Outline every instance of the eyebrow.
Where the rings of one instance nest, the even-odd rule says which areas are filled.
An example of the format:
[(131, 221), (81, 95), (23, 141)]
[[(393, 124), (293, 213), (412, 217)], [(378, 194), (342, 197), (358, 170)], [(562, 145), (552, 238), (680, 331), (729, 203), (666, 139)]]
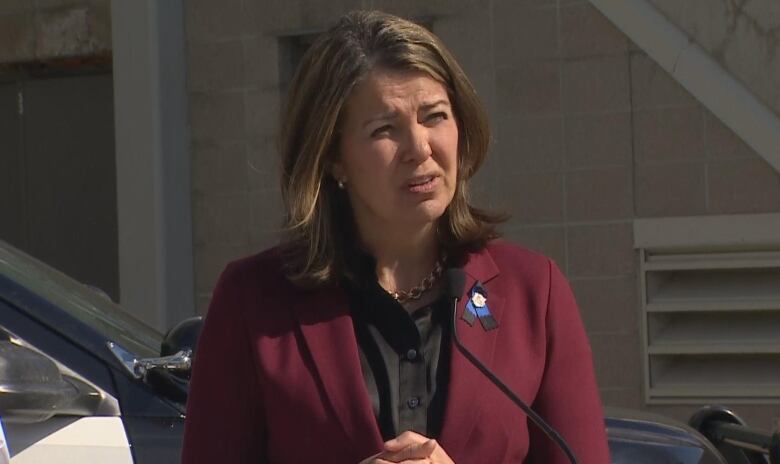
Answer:
[(363, 127), (366, 127), (371, 124), (378, 121), (391, 119), (395, 117), (396, 116), (398, 112), (396, 111), (391, 111), (380, 114), (377, 116), (370, 118), (364, 122)]
[(429, 110), (437, 106), (441, 105), (445, 105), (448, 107), (452, 106), (451, 105), (448, 100), (444, 99), (442, 99), (429, 103), (425, 103), (420, 106), (420, 109), (425, 110)]
[[(368, 119), (362, 126), (365, 127), (377, 121), (386, 120), (394, 118), (398, 113), (397, 111), (390, 111), (381, 114), (375, 117)], [(448, 107), (452, 107), (448, 100), (444, 99), (440, 99), (433, 102), (427, 103), (423, 103), (419, 108), (420, 110), (427, 111), (440, 105), (445, 105)]]

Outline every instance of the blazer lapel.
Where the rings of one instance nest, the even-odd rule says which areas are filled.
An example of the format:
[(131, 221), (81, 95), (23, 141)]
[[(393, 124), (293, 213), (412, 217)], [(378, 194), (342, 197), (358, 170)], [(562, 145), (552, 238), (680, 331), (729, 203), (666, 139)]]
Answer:
[[(466, 275), (466, 285), (457, 306), (457, 332), (463, 344), (481, 361), (487, 366), (491, 366), (496, 340), (502, 329), (501, 324), (503, 306), (503, 298), (498, 287), (487, 283), (499, 274), (498, 268), (487, 251), (487, 249), (471, 256), (464, 268)], [(454, 455), (465, 455), (469, 444), (469, 438), (476, 424), (481, 421), (482, 396), (486, 395), (479, 387), (490, 383), (461, 353), (455, 345), (454, 338), (451, 342), (452, 354), (450, 368), (450, 378), (443, 427), (439, 438), (445, 448)], [(467, 324), (462, 318), (470, 291), (477, 282), (483, 283), (487, 292), (487, 303), (494, 318), (500, 324), (493, 330), (486, 331), (478, 319), (471, 325)], [(491, 384), (486, 388), (494, 388)]]
[(333, 288), (325, 290), (307, 293), (294, 305), (294, 312), (299, 322), (302, 334), (322, 383), (327, 399), (332, 407), (338, 423), (355, 450), (365, 450), (366, 456), (381, 448), (383, 441), (375, 419), (361, 369), (356, 339), (346, 296), (341, 289)]

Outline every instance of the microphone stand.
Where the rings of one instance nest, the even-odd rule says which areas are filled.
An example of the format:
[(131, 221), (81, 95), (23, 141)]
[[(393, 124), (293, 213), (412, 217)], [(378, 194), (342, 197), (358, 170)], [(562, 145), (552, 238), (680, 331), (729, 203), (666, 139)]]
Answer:
[(573, 452), (560, 434), (522, 400), (472, 353), (462, 344), (457, 332), (457, 304), (460, 298), (452, 294), (453, 308), (451, 324), (451, 329), (456, 346), (463, 355), (468, 360), (500, 390), (527, 415), (536, 426), (544, 432), (546, 436), (558, 445), (572, 464), (577, 464), (578, 462)]

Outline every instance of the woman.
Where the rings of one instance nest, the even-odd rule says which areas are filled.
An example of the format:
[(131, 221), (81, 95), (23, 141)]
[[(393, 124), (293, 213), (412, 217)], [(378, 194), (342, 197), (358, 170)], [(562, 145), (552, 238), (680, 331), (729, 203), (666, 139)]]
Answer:
[(419, 462), (442, 463), (567, 463), (563, 453), (452, 347), (447, 321), (453, 308), (443, 293), (443, 268), (462, 268), (467, 279), (458, 309), (458, 332), (466, 346), (563, 435), (582, 463), (608, 463), (609, 457), (588, 345), (573, 297), (561, 273), (547, 258), (495, 239), (498, 218), (469, 205), (466, 185), (485, 159), (489, 137), (486, 116), (467, 77), (437, 38), (420, 26), (380, 12), (353, 12), (317, 40), (304, 57), (292, 84), (282, 138), (283, 186), (289, 235), (284, 245), (230, 264), (218, 282), (198, 346), (188, 405), (183, 462), (354, 463)]

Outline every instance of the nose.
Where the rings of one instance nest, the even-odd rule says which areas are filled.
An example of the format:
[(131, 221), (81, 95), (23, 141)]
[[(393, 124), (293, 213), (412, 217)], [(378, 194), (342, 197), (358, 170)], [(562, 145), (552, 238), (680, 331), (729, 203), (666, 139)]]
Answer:
[(408, 162), (413, 162), (419, 164), (429, 158), (432, 154), (432, 148), (431, 148), (428, 129), (423, 124), (415, 123), (410, 125), (407, 136), (407, 143), (404, 152), (403, 161)]

